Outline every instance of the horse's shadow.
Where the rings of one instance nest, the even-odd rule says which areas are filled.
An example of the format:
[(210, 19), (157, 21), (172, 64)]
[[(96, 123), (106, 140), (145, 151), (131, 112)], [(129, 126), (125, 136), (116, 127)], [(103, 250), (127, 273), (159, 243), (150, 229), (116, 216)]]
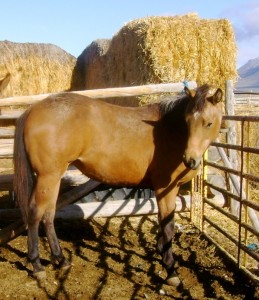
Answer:
[[(86, 262), (94, 263), (96, 267), (102, 270), (99, 280), (100, 284), (95, 289), (94, 294), (92, 299), (98, 299), (107, 286), (107, 280), (110, 272), (116, 274), (116, 270), (112, 262), (118, 262), (123, 264), (123, 270), (118, 274), (128, 279), (133, 287), (131, 295), (128, 295), (129, 299), (136, 299), (141, 291), (143, 284), (139, 282), (136, 274), (141, 275), (144, 271), (150, 279), (149, 283), (145, 283), (145, 287), (157, 293), (162, 289), (167, 291), (169, 296), (177, 292), (173, 299), (176, 299), (179, 294), (186, 299), (192, 299), (190, 292), (183, 283), (177, 288), (169, 287), (164, 285), (165, 273), (161, 267), (161, 273), (157, 272), (157, 267), (160, 263), (160, 257), (156, 252), (156, 240), (151, 240), (150, 235), (156, 235), (158, 231), (158, 223), (155, 218), (147, 215), (141, 217), (138, 221), (137, 225), (132, 226), (131, 217), (121, 217), (118, 223), (118, 229), (115, 234), (112, 229), (112, 218), (108, 218), (101, 222), (98, 219), (66, 221), (60, 220), (55, 221), (57, 233), (61, 241), (72, 243), (72, 248), (64, 248), (66, 257), (72, 262), (73, 256), (77, 256)], [(252, 299), (255, 293), (255, 289), (245, 290), (244, 285), (245, 279), (231, 263), (224, 259), (224, 265), (233, 272), (234, 282), (230, 281), (226, 278), (219, 276), (209, 268), (199, 263), (200, 259), (197, 252), (193, 250), (192, 245), (183, 248), (181, 240), (185, 237), (193, 233), (180, 232), (176, 232), (173, 243), (177, 249), (174, 253), (174, 257), (177, 262), (179, 268), (185, 268), (190, 270), (204, 288), (204, 297), (213, 299), (217, 299), (217, 295), (214, 287), (212, 283), (217, 282), (234, 297), (239, 295), (245, 291), (247, 297)], [(69, 292), (66, 287), (66, 283), (70, 275), (70, 270), (63, 272), (55, 270), (57, 286), (54, 293), (50, 291), (44, 281), (38, 281), (38, 287), (43, 290), (46, 295), (49, 299), (56, 299), (61, 295), (66, 299), (70, 299)], [(26, 253), (18, 249), (14, 246), (8, 244), (4, 246), (8, 251), (13, 252), (19, 259), (11, 262), (17, 269), (27, 271), (29, 275), (31, 271), (27, 265), (22, 263), (26, 258)], [(140, 261), (148, 261), (148, 268), (144, 268), (139, 264), (132, 264), (131, 258), (134, 254)], [(136, 236), (137, 240), (136, 245), (133, 245), (131, 241), (126, 238), (129, 231)], [(98, 257), (98, 261), (94, 261), (87, 254), (87, 250), (94, 252)], [(44, 235), (41, 235), (41, 242), (48, 252), (48, 244)], [(45, 258), (41, 260), (46, 268), (50, 265), (50, 260)], [(150, 233), (147, 232), (144, 226), (147, 222), (149, 223)], [(132, 247), (137, 245), (141, 250), (137, 252)], [(198, 237), (202, 242), (206, 239), (202, 235)], [(106, 237), (116, 237), (116, 243), (114, 241)], [(8, 260), (1, 256), (0, 261), (6, 261)], [(188, 251), (188, 260), (184, 256)], [(215, 255), (220, 256), (216, 251)], [(185, 278), (180, 278), (183, 282)], [(210, 268), (218, 268), (214, 266)]]
[[(81, 226), (75, 235), (61, 234), (68, 230), (63, 229), (59, 232), (59, 226), (57, 222), (56, 228), (61, 240), (72, 242), (75, 250), (75, 254), (87, 262), (92, 260), (86, 255), (87, 251), (82, 251), (82, 248), (94, 251), (98, 256), (98, 262), (94, 262), (97, 268), (101, 268), (103, 272), (99, 280), (100, 284), (96, 288), (93, 299), (98, 298), (98, 297), (106, 287), (109, 272), (113, 273), (117, 272), (112, 263), (113, 262), (119, 262), (123, 264), (122, 276), (127, 278), (134, 286), (130, 299), (136, 299), (136, 296), (142, 287), (136, 279), (135, 274), (141, 274), (143, 270), (140, 264), (133, 265), (130, 258), (134, 255), (141, 260), (150, 260), (154, 261), (146, 271), (146, 275), (151, 278), (151, 282), (147, 287), (153, 290), (155, 285), (158, 292), (164, 283), (162, 278), (155, 272), (155, 263), (160, 263), (160, 261), (156, 254), (155, 246), (150, 244), (147, 240), (143, 228), (143, 224), (146, 222), (151, 222), (152, 228), (153, 231), (157, 229), (158, 224), (147, 216), (143, 216), (138, 224), (137, 228), (133, 228), (131, 223), (129, 217), (124, 217), (120, 219), (121, 221), (115, 238), (116, 240), (116, 244), (106, 237), (112, 236), (115, 234), (110, 230), (112, 219), (107, 217), (105, 224), (99, 224), (98, 219), (80, 222)], [(127, 232), (132, 229), (138, 237), (138, 246), (144, 249), (144, 253), (136, 253), (132, 248), (133, 244), (127, 238)], [(96, 229), (93, 228), (98, 228), (98, 234), (96, 234)], [(123, 255), (118, 254), (118, 249)]]

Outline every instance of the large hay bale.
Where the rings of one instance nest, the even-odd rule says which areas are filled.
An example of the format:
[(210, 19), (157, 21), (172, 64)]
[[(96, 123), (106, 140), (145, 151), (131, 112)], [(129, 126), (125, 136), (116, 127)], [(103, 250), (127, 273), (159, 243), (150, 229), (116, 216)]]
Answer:
[(62, 91), (70, 89), (72, 75), (76, 61), (76, 58), (66, 52), (57, 46), (50, 44), (22, 43), (15, 43), (7, 41), (0, 41), (0, 79), (4, 78), (10, 74), (10, 79), (6, 86), (0, 91), (0, 98), (12, 96), (17, 96), (56, 92)]
[(207, 83), (224, 88), (226, 79), (237, 79), (236, 60), (236, 45), (233, 30), (229, 21), (225, 19), (213, 20), (201, 19), (195, 13), (190, 15), (170, 17), (150, 17), (134, 20), (125, 25), (110, 41), (105, 43), (105, 50), (100, 40), (93, 42), (78, 58), (77, 69), (81, 71), (80, 75), (83, 81), (76, 88), (85, 89), (127, 86), (166, 82), (196, 81), (200, 84)]
[[(104, 77), (107, 75), (107, 70), (105, 73), (104, 71), (106, 68), (107, 62), (105, 62), (107, 52), (110, 46), (111, 40), (107, 39), (99, 39), (92, 42), (82, 53), (77, 59), (76, 68), (75, 66), (76, 71), (73, 78), (72, 85), (73, 90), (78, 90), (85, 89), (86, 85), (92, 88), (107, 88), (107, 83), (108, 78)], [(99, 70), (98, 76), (98, 80), (96, 83), (96, 74)]]

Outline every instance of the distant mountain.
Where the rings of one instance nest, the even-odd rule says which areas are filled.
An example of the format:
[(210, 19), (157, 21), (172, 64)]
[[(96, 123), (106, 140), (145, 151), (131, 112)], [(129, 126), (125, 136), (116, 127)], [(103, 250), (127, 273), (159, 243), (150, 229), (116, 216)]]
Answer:
[(236, 86), (237, 90), (248, 91), (258, 91), (259, 89), (259, 57), (254, 59), (250, 59), (247, 63), (238, 69), (239, 78)]

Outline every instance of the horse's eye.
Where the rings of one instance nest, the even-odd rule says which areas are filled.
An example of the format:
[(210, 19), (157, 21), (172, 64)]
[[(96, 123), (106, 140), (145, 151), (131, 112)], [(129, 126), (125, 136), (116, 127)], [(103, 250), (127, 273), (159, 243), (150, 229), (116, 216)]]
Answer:
[(210, 128), (212, 126), (212, 122), (209, 122), (206, 126), (206, 128)]

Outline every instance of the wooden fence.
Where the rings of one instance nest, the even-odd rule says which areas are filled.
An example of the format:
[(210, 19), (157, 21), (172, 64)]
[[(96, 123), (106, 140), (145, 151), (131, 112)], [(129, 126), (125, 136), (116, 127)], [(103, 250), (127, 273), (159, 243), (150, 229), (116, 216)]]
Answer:
[(235, 98), (235, 104), (238, 105), (252, 105), (259, 106), (259, 93), (246, 93), (236, 92), (235, 95), (234, 100)]

